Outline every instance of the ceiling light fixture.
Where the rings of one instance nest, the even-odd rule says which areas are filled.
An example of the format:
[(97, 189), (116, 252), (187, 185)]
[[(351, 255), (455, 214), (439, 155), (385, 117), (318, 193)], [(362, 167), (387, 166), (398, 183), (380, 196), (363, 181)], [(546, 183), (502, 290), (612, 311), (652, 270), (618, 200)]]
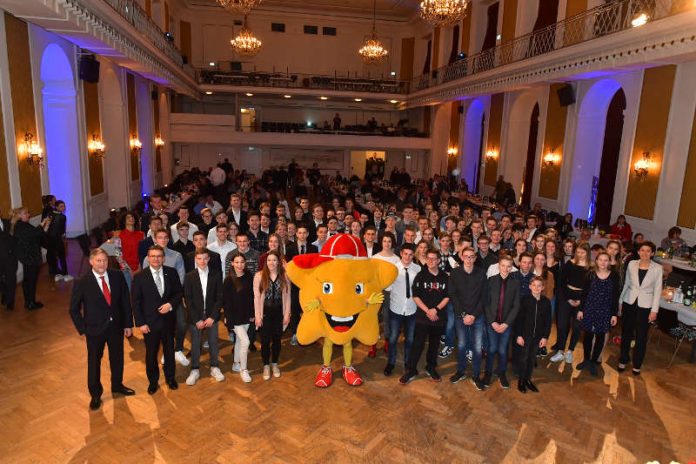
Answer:
[(355, 98), (354, 101), (357, 102), (361, 102), (362, 100), (362, 98)]
[(288, 94), (284, 95), (284, 98), (289, 99), (293, 97), (290, 95), (286, 95)]
[(251, 97), (255, 95), (252, 93), (246, 93), (247, 98), (248, 97)]
[(240, 13), (246, 15), (255, 7), (259, 5), (262, 0), (216, 0), (220, 5), (227, 10), (234, 13)]
[(364, 43), (362, 47), (357, 51), (366, 64), (377, 64), (383, 61), (388, 55), (388, 51), (378, 37), (376, 33), (376, 0), (373, 0), (373, 22), (371, 35)]
[(247, 16), (245, 14), (243, 26), (239, 33), (231, 42), (232, 47), (237, 54), (243, 56), (254, 56), (259, 52), (262, 46), (262, 42), (257, 38), (256, 38), (251, 30), (248, 26)]
[(466, 10), (471, 0), (424, 0), (420, 2), (420, 17), (434, 26), (449, 26), (462, 20), (466, 15)]
[(214, 93), (211, 91), (206, 91), (205, 94), (207, 95), (211, 95)]
[(319, 98), (324, 101), (329, 99), (327, 98), (329, 97), (323, 96), (319, 97)]
[(389, 102), (393, 104), (396, 104), (400, 102), (397, 100), (390, 100)]

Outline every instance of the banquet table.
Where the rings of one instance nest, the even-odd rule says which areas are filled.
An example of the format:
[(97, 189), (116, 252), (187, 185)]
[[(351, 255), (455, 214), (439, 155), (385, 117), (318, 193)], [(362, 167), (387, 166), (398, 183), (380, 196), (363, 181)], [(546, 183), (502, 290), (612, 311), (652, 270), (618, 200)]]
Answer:
[[(660, 308), (676, 312), (678, 320), (680, 324), (681, 330), (691, 330), (693, 331), (696, 326), (696, 308), (692, 307), (687, 307), (682, 304), (673, 303), (661, 297), (660, 302)], [(692, 345), (692, 351), (689, 358), (691, 363), (696, 362), (696, 341)]]
[(659, 263), (663, 264), (670, 265), (674, 268), (680, 269), (684, 271), (691, 272), (696, 272), (696, 268), (690, 265), (690, 261), (684, 260), (677, 258), (667, 258), (655, 257), (654, 260)]

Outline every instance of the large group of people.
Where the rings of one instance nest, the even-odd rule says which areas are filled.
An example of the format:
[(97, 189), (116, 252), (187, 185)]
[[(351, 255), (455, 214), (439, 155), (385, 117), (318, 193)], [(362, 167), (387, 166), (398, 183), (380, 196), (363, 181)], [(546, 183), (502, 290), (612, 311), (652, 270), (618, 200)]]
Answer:
[[(109, 348), (112, 392), (129, 395), (135, 392), (122, 384), (123, 340), (136, 327), (145, 337), (148, 393), (157, 393), (161, 361), (167, 386), (176, 390), (175, 363), (190, 368), (185, 384), (194, 386), (200, 378), (202, 350), (208, 351), (211, 379), (225, 380), (219, 347), (219, 328), (221, 321), (234, 345), (231, 370), (250, 383), (249, 353), (256, 351), (259, 335), (263, 380), (280, 377), (281, 337), (286, 330), (296, 346), (295, 332), (302, 313), (297, 290), (283, 270), (295, 256), (319, 251), (329, 237), (343, 232), (361, 239), (370, 258), (391, 261), (398, 270), (398, 278), (387, 289), (380, 314), (386, 377), (394, 374), (402, 332), (403, 372), (398, 381), (405, 385), (417, 377), (421, 353), (426, 350), (425, 371), (432, 381), (441, 381), (437, 358), (447, 358), (456, 350), (456, 369), (448, 379), (454, 384), (468, 377), (477, 390), (489, 389), (495, 377), (503, 389), (509, 389), (508, 362), (511, 358), (519, 392), (538, 392), (531, 375), (538, 358), (550, 355), (550, 361), (573, 364), (576, 345), (582, 337), (583, 358), (575, 367), (597, 376), (608, 334), (622, 318), (620, 372), (630, 367), (639, 376), (646, 351), (648, 324), (656, 319), (663, 280), (662, 266), (651, 260), (657, 248), (639, 234), (632, 236), (624, 217), (617, 221), (618, 239), (590, 247), (586, 230), (574, 230), (571, 217), (544, 211), (539, 204), (531, 208), (480, 201), (443, 176), (414, 183), (389, 183), (374, 177), (364, 179), (321, 176), (309, 189), (266, 173), (259, 179), (224, 162), (207, 173), (196, 169), (180, 174), (170, 186), (154, 194), (133, 210), (115, 212), (104, 227), (108, 239), (90, 252), (91, 270), (74, 282), (69, 312), (79, 333), (87, 338), (90, 406), (95, 409), (101, 405), (100, 361), (106, 344)], [(24, 265), (25, 299), (28, 310), (39, 305), (34, 296), (42, 243), (52, 243), (59, 263), (49, 264), (51, 275), (68, 276), (63, 257), (53, 238), (43, 242), (57, 213), (32, 227), (26, 209), (18, 209), (11, 221), (2, 223), (0, 252), (13, 254)], [(3, 272), (3, 301), (11, 310), (13, 298)], [(377, 345), (368, 347), (368, 359), (378, 357)], [(189, 357), (184, 351), (187, 333), (190, 337)], [(555, 344), (549, 344), (555, 319)], [(10, 238), (14, 246), (4, 249)]]

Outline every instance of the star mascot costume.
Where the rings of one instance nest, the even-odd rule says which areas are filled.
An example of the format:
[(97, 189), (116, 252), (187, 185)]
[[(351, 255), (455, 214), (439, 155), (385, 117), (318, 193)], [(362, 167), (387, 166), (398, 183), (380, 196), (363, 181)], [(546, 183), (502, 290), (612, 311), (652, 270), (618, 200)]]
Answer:
[(397, 277), (397, 268), (391, 263), (378, 259), (368, 259), (365, 247), (359, 239), (350, 234), (337, 234), (329, 239), (318, 253), (298, 255), (287, 265), (286, 271), (290, 279), (299, 289), (299, 298), (303, 313), (297, 331), (297, 339), (302, 345), (310, 344), (323, 337), (323, 365), (315, 380), (316, 387), (328, 387), (332, 381), (331, 358), (334, 344), (343, 346), (344, 365), (342, 371), (343, 378), (349, 385), (358, 386), (364, 382), (352, 364), (352, 340), (356, 339), (363, 344), (370, 346), (376, 343), (379, 335), (378, 312), (384, 297), (382, 290), (388, 287)]

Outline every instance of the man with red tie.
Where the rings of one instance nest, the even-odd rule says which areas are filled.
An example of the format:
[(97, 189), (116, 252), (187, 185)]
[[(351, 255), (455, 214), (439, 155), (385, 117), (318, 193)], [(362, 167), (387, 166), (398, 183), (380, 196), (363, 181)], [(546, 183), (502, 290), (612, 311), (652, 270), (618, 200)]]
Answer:
[(101, 397), (103, 389), (100, 379), (100, 367), (105, 345), (108, 345), (111, 374), (111, 393), (129, 396), (136, 394), (133, 390), (123, 385), (123, 338), (132, 336), (133, 317), (127, 284), (122, 273), (116, 270), (108, 270), (108, 254), (99, 247), (91, 251), (89, 260), (92, 270), (76, 280), (73, 286), (69, 311), (74, 324), (79, 334), (86, 336), (88, 360), (88, 388), (91, 396), (90, 409), (97, 410), (102, 405)]

